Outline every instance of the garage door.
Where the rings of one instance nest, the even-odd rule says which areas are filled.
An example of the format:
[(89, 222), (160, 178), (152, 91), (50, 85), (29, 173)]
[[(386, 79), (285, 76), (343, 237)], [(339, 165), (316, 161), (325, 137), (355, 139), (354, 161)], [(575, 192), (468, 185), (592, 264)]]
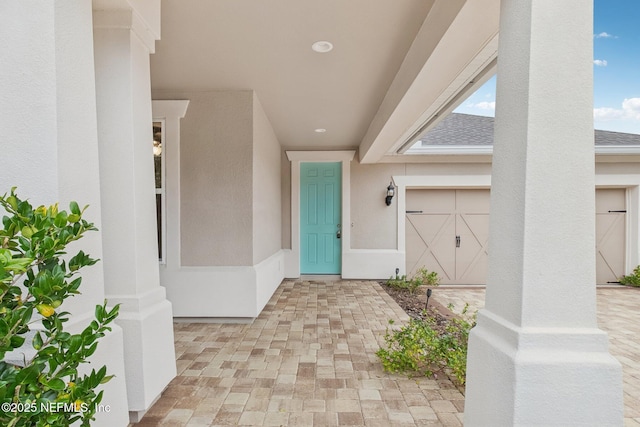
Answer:
[[(406, 238), (406, 271), (412, 276), (421, 266), (438, 273), (442, 279), (441, 284), (485, 284), (487, 275), (489, 214), (490, 190), (407, 190)], [(624, 272), (625, 246), (625, 189), (597, 189), (596, 194), (596, 258), (597, 284), (615, 282)]]
[(421, 266), (431, 271), (435, 271), (440, 275), (442, 284), (486, 284), (488, 245), (489, 203), (489, 190), (408, 190), (407, 195), (406, 249), (407, 273), (412, 276)]
[(597, 189), (596, 194), (596, 261), (597, 283), (602, 284), (610, 282), (617, 282), (619, 277), (624, 274), (624, 268), (626, 241), (626, 194), (625, 189)]

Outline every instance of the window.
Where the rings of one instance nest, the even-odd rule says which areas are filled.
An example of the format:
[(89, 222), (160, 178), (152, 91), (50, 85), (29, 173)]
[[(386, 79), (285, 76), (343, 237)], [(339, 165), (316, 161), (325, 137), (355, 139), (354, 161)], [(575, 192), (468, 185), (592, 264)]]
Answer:
[(160, 262), (164, 262), (165, 235), (164, 231), (165, 217), (165, 163), (163, 154), (164, 138), (164, 121), (153, 121), (153, 146), (154, 166), (155, 182), (156, 204), (157, 225), (158, 247), (158, 257)]

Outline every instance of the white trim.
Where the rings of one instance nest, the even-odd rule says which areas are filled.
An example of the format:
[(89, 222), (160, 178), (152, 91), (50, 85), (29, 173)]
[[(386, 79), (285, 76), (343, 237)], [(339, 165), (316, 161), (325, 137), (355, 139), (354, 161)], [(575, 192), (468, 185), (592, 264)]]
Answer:
[(624, 268), (625, 268), (625, 274), (631, 274), (636, 266), (640, 265), (640, 185), (627, 187), (626, 196), (626, 208), (627, 212), (626, 219), (626, 256)]
[(405, 156), (426, 155), (493, 155), (493, 145), (429, 145), (427, 146), (413, 147), (401, 154)]
[(595, 145), (595, 153), (598, 155), (636, 155), (640, 154), (640, 146), (635, 146), (613, 145)]
[(159, 35), (153, 33), (136, 9), (97, 9), (93, 11), (93, 24), (95, 29), (119, 29), (130, 30), (140, 40), (150, 53), (155, 53), (155, 41), (160, 39)]
[(394, 275), (396, 267), (403, 271), (405, 268), (405, 263), (406, 256), (404, 250), (386, 249), (352, 249), (343, 253), (343, 262), (342, 277), (345, 279), (366, 279), (370, 280), (381, 279), (386, 279)]
[[(164, 268), (160, 268), (161, 280), (167, 291), (167, 298), (172, 304), (174, 317), (183, 318), (254, 318), (258, 316), (284, 278), (284, 266), (285, 258), (284, 251), (281, 250), (254, 266), (227, 266)], [(233, 292), (228, 291), (231, 283), (233, 287)]]
[(286, 267), (287, 277), (300, 277), (300, 163), (305, 162), (342, 162), (342, 168), (342, 198), (341, 202), (342, 206), (342, 270), (345, 270), (345, 254), (350, 250), (350, 228), (346, 225), (351, 223), (350, 206), (350, 189), (351, 185), (350, 172), (350, 163), (355, 155), (355, 150), (346, 151), (286, 151), (287, 157), (291, 162), (291, 251), (287, 255), (288, 262)]
[(355, 150), (348, 150), (346, 151), (286, 151), (286, 154), (289, 160), (293, 162), (348, 162), (352, 161), (355, 155)]
[[(493, 155), (493, 145), (426, 145), (428, 146), (413, 147), (401, 155), (405, 156), (432, 155)], [(640, 154), (640, 146), (616, 145), (595, 145), (595, 155), (636, 155)]]
[[(184, 118), (189, 104), (189, 100), (152, 100), (153, 121), (163, 121), (163, 150), (165, 179), (164, 184), (164, 200), (163, 235), (164, 239), (163, 258), (162, 262), (170, 268), (180, 268), (180, 202), (181, 198), (180, 189), (180, 119)], [(174, 201), (168, 204), (166, 200)], [(167, 175), (171, 179), (166, 179)]]
[(446, 176), (440, 175), (432, 175), (428, 176), (424, 175), (418, 176), (392, 176), (396, 185), (406, 188), (441, 188), (445, 189), (450, 188), (490, 188), (491, 184), (491, 176), (488, 174), (480, 174), (478, 175), (450, 175)]
[[(160, 188), (155, 187), (155, 194), (161, 196), (161, 209), (160, 213), (161, 227), (161, 239), (158, 243), (160, 247), (162, 256), (158, 259), (160, 264), (166, 264), (166, 228), (167, 230), (166, 221), (166, 150), (165, 152), (166, 144), (166, 137), (165, 133), (166, 125), (166, 118), (152, 120), (152, 123), (159, 123), (161, 130), (161, 146), (160, 163), (161, 167), (160, 176), (161, 181), (160, 184)], [(155, 172), (155, 161), (154, 163), (154, 174)], [(155, 175), (154, 177), (154, 185), (155, 183)]]

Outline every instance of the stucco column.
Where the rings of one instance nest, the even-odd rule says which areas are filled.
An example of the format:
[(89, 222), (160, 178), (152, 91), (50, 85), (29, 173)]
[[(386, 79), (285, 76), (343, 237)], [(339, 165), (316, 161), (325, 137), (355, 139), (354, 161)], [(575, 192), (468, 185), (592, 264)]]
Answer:
[(152, 119), (149, 56), (159, 35), (160, 0), (148, 2), (94, 2), (94, 36), (99, 146), (104, 242), (105, 289), (109, 300), (123, 304), (118, 322), (124, 331), (125, 361), (129, 407), (132, 419), (137, 420), (152, 404), (176, 373), (172, 321), (172, 310), (159, 281), (152, 140)]
[(503, 0), (501, 6), (496, 122), (492, 178), (489, 274), (485, 307), (478, 315), (478, 324), (470, 336), (465, 417), (466, 426), (524, 426), (579, 425), (610, 426), (623, 424), (621, 366), (609, 353), (607, 335), (597, 328), (595, 282), (594, 136), (592, 114), (592, 34), (593, 4), (586, 0)]
[[(75, 199), (81, 206), (90, 205), (84, 216), (101, 231), (88, 233), (69, 248), (70, 255), (81, 249), (95, 258), (103, 259), (100, 187), (98, 169), (98, 153), (95, 86), (92, 35), (92, 5), (90, 0), (58, 0), (54, 2), (27, 1), (3, 2), (0, 9), (0, 56), (2, 63), (0, 67), (0, 148), (0, 193), (8, 192), (12, 186), (17, 186), (19, 196), (36, 206), (60, 202), (60, 208), (68, 210), (69, 202)], [(110, 406), (110, 411), (97, 413), (96, 426), (124, 426), (128, 425), (122, 330), (115, 324), (112, 331), (100, 340), (98, 349), (85, 369), (97, 368), (107, 364), (109, 374), (117, 375), (104, 387), (103, 404)], [(104, 263), (99, 263), (82, 271), (82, 293), (66, 301), (60, 308), (73, 314), (64, 328), (73, 333), (81, 331), (92, 319), (95, 306), (103, 303), (105, 296), (103, 271)]]

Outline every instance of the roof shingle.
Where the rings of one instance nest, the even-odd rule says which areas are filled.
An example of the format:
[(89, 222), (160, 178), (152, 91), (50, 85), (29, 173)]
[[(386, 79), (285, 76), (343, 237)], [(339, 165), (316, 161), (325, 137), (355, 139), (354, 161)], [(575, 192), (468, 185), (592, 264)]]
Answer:
[[(494, 132), (494, 118), (474, 115), (455, 113), (451, 113), (420, 139), (420, 146), (456, 146), (460, 145), (469, 146), (489, 146), (493, 144)], [(595, 145), (600, 146), (640, 146), (640, 135), (634, 134), (599, 130), (595, 130)]]

